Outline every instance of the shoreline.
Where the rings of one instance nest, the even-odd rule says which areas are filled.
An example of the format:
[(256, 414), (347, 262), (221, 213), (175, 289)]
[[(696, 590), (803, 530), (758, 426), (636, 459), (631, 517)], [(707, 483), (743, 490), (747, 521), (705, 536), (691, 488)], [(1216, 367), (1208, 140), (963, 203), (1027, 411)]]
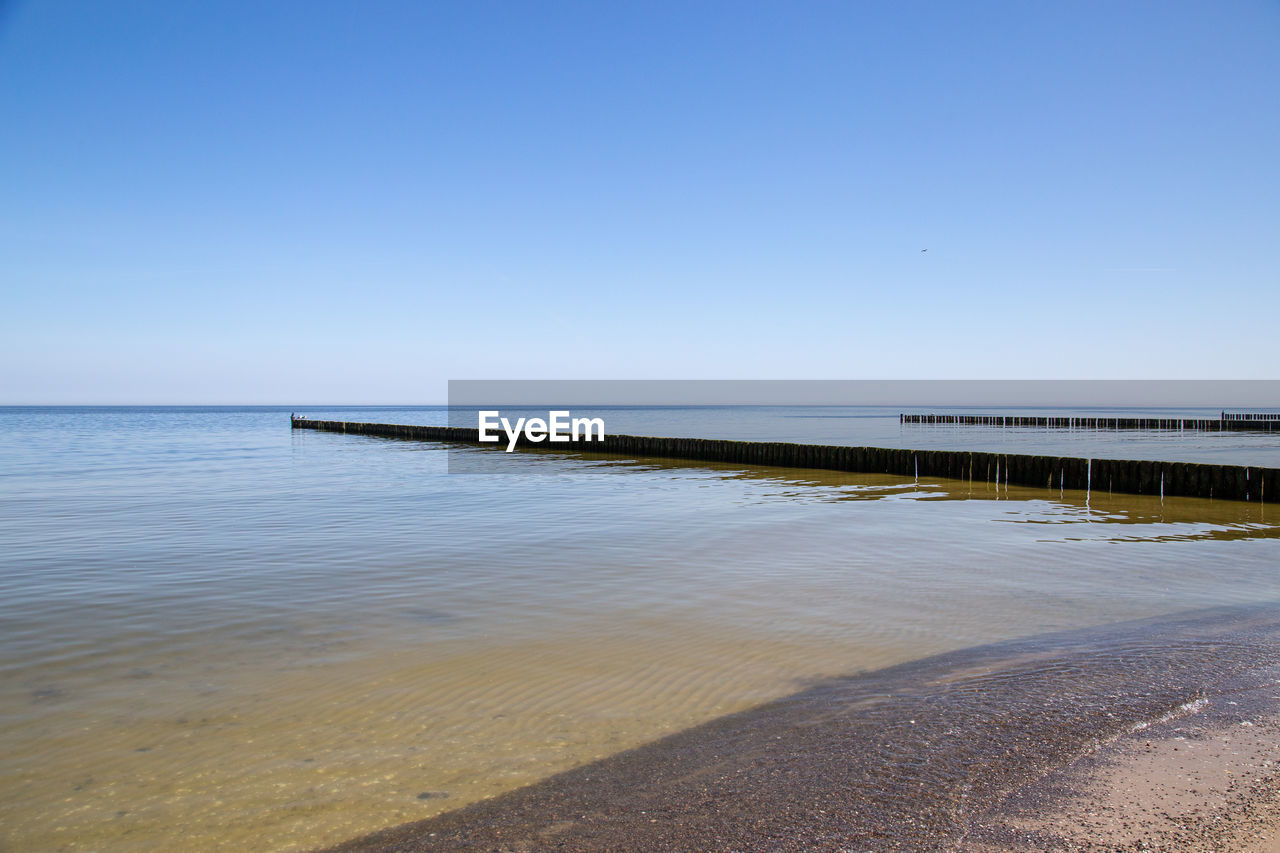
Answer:
[(1280, 698), (1272, 684), (1233, 694), (1226, 694), (1170, 719), (1130, 733), (1049, 773), (1018, 791), (973, 826), (957, 850), (966, 853), (1011, 853), (1028, 850), (1074, 853), (1078, 851), (1239, 851), (1243, 853), (1278, 853), (1280, 847)]
[[(1251, 756), (1280, 741), (1273, 685), (1280, 673), (1280, 613), (1275, 607), (1224, 608), (977, 647), (823, 683), (778, 701), (705, 724), (457, 811), (350, 840), (330, 851), (523, 850), (819, 850), (878, 849), (990, 851), (1028, 849), (1017, 831), (1047, 833), (1049, 825), (1024, 827), (1026, 820), (1071, 808), (1062, 773), (1077, 773), (1125, 755), (1135, 738), (1163, 743), (1191, 718), (1206, 731), (1217, 731), (1242, 713), (1264, 739)], [(1254, 781), (1275, 785), (1270, 769)]]

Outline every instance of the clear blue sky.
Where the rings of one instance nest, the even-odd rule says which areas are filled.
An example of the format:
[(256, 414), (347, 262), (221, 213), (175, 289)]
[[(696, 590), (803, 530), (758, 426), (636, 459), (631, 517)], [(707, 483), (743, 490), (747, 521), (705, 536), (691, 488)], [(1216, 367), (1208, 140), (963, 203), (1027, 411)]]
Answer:
[(742, 2), (220, 2), (32, 0), (0, 6), (0, 403), (439, 402), (451, 378), (1280, 378), (1280, 2)]

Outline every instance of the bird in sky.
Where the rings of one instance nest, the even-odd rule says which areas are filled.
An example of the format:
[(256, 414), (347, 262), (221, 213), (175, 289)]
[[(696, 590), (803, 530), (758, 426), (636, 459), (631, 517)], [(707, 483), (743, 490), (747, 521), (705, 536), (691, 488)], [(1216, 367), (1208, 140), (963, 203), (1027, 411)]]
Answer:
[(921, 249), (922, 254), (923, 252), (927, 252), (928, 250), (927, 248), (926, 248)]

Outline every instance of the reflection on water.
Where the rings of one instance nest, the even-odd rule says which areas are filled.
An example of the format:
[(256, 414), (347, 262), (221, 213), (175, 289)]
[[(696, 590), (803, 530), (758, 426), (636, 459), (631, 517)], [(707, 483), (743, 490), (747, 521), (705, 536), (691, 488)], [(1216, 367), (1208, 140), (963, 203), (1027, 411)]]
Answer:
[(827, 679), (994, 640), (1280, 596), (1274, 524), (1257, 504), (1075, 493), (879, 476), (540, 453), (498, 454), (507, 470), (491, 476), (448, 476), (441, 446), (287, 430), (287, 418), (276, 412), (129, 413), (10, 417), (0, 440), (0, 813), (0, 844), (19, 849), (301, 849), (445, 811)]
[[(1267, 504), (1190, 498), (1166, 499), (1159, 496), (1120, 494), (1101, 491), (1050, 489), (929, 477), (921, 478), (762, 466), (748, 467), (726, 463), (665, 459), (623, 459), (605, 454), (559, 453), (548, 451), (527, 451), (523, 454), (568, 457), (608, 468), (713, 472), (724, 480), (766, 481), (778, 487), (760, 493), (760, 500), (831, 501), (860, 501), (902, 498), (921, 500), (968, 500), (1010, 502), (998, 520), (1051, 525), (1088, 525), (1072, 532), (1070, 538), (1115, 541), (1280, 538), (1280, 526), (1268, 522)], [(1110, 524), (1161, 525), (1156, 532), (1118, 534), (1114, 529), (1093, 526)], [(452, 452), (492, 454), (494, 450), (453, 447)], [(1271, 517), (1280, 517), (1273, 508)]]

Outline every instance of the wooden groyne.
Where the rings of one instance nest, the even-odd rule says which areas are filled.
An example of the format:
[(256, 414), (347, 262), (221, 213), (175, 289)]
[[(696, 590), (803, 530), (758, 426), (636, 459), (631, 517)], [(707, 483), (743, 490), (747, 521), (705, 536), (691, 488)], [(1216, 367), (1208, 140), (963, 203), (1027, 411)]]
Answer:
[(1268, 413), (1231, 413), (1223, 412), (1219, 418), (1134, 418), (1069, 416), (1065, 417), (1013, 415), (935, 414), (900, 414), (900, 424), (951, 425), (975, 425), (1001, 427), (1032, 427), (1105, 430), (1176, 430), (1199, 431), (1249, 431), (1280, 432), (1280, 414)]
[[(1063, 489), (1107, 491), (1147, 495), (1183, 496), (1260, 502), (1280, 494), (1280, 469), (1216, 464), (1078, 458), (968, 451), (922, 450), (703, 439), (689, 439), (606, 434), (604, 440), (533, 444), (522, 435), (517, 444), (519, 448), (673, 458), (703, 461), (929, 477)], [(409, 440), (454, 442), (479, 445), (478, 430), (469, 428), (312, 420), (294, 417), (292, 428)]]

